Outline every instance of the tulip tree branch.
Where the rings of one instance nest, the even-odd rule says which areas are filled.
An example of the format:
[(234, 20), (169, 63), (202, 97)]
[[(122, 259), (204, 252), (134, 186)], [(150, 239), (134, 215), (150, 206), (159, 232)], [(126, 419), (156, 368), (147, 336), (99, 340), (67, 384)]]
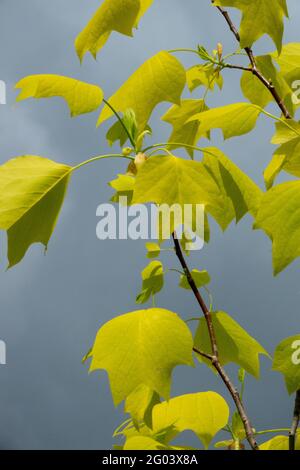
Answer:
[[(260, 80), (263, 85), (267, 88), (272, 95), (278, 106), (286, 119), (291, 119), (291, 116), (283, 100), (280, 96), (273, 83), (264, 76), (258, 68), (256, 62), (255, 57), (251, 48), (246, 46), (244, 49), (250, 61), (251, 67), (243, 69), (250, 72)], [(233, 34), (238, 42), (240, 43), (240, 35), (237, 29), (231, 19), (227, 11), (218, 6), (216, 7), (223, 16)], [(239, 67), (226, 67), (229, 68), (241, 68)], [(215, 0), (212, 0), (213, 5)]]
[(300, 420), (300, 389), (296, 394), (295, 404), (293, 421), (291, 429), (289, 435), (289, 450), (295, 451), (297, 429), (298, 429), (299, 424)]
[(195, 348), (193, 349), (195, 353), (211, 361), (212, 365), (217, 371), (228, 390), (236, 406), (244, 426), (248, 442), (253, 450), (258, 450), (258, 446), (254, 434), (255, 434), (247, 414), (239, 393), (231, 381), (229, 377), (223, 368), (220, 362), (217, 342), (211, 313), (205, 302), (192, 277), (191, 272), (185, 260), (176, 232), (172, 233), (175, 248), (175, 252), (186, 276), (187, 280), (198, 303), (205, 317), (211, 343), (212, 355), (207, 354), (198, 350)]

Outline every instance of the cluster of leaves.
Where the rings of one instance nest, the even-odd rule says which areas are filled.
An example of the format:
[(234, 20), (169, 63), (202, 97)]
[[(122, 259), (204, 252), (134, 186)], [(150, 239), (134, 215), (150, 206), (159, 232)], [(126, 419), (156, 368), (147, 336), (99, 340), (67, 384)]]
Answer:
[[(86, 164), (106, 158), (116, 157), (131, 160), (127, 170), (110, 183), (115, 192), (111, 200), (118, 202), (121, 195), (126, 195), (130, 204), (151, 203), (160, 204), (204, 204), (206, 217), (205, 242), (209, 242), (209, 218), (213, 217), (223, 231), (234, 221), (238, 222), (248, 213), (254, 218), (254, 228), (263, 230), (272, 239), (274, 272), (278, 274), (300, 255), (300, 135), (300, 123), (272, 115), (264, 109), (275, 99), (245, 64), (241, 79), (241, 89), (247, 101), (210, 109), (206, 102), (207, 93), (223, 86), (223, 71), (232, 66), (227, 60), (243, 57), (240, 50), (224, 57), (221, 44), (210, 54), (202, 45), (195, 49), (196, 64), (187, 70), (171, 52), (161, 51), (148, 60), (106, 101), (100, 86), (57, 75), (35, 75), (24, 78), (15, 86), (21, 90), (18, 99), (60, 97), (66, 100), (72, 117), (95, 111), (103, 104), (97, 126), (113, 117), (117, 118), (106, 134), (109, 145), (120, 143), (121, 153), (94, 157), (73, 167), (38, 156), (26, 155), (9, 161), (0, 167), (0, 228), (7, 231), (9, 268), (21, 261), (31, 244), (41, 243), (47, 246), (56, 224), (72, 173)], [(220, 429), (230, 430), (231, 440), (217, 444), (232, 448), (239, 446), (246, 436), (240, 417), (235, 413), (229, 423), (229, 409), (224, 399), (212, 391), (170, 398), (172, 370), (179, 365), (194, 366), (193, 348), (209, 355), (212, 351), (206, 323), (201, 318), (194, 338), (186, 323), (175, 313), (155, 307), (118, 316), (99, 329), (93, 348), (85, 359), (91, 358), (91, 370), (102, 369), (107, 370), (115, 405), (125, 401), (125, 412), (131, 416), (114, 434), (125, 438), (124, 449), (178, 449), (171, 441), (184, 430), (192, 430), (206, 448)], [(276, 51), (256, 58), (257, 67), (278, 91), (291, 115), (295, 115), (298, 105), (292, 99), (292, 83), (298, 77), (300, 52), (300, 44), (287, 44), (282, 47), (283, 19), (288, 14), (286, 0), (275, 0), (271, 9), (268, 0), (214, 0), (215, 5), (241, 9), (240, 48), (248, 48), (264, 34), (268, 34), (276, 45)], [(198, 148), (199, 140), (211, 139), (214, 129), (221, 129), (225, 140), (253, 131), (260, 115), (275, 119), (276, 127), (272, 143), (279, 146), (264, 173), (266, 188), (265, 192), (218, 149), (213, 147)], [(153, 0), (105, 0), (76, 40), (76, 50), (81, 62), (88, 51), (95, 57), (113, 31), (130, 36)], [(263, 347), (226, 313), (211, 311), (222, 366), (232, 362), (240, 367), (239, 380), (244, 385), (245, 372), (259, 378), (259, 355), (269, 356)], [(145, 304), (163, 288), (165, 275), (168, 271), (158, 259), (163, 248), (161, 243), (147, 243), (147, 257), (153, 260), (142, 272), (142, 289), (137, 298), (137, 304)], [(300, 389), (300, 368), (291, 362), (293, 344), (300, 340), (299, 336), (286, 340), (277, 347), (272, 368), (283, 373), (289, 394)], [(152, 133), (148, 123), (155, 107), (164, 101), (172, 105), (161, 119), (173, 126), (168, 143), (144, 147), (144, 139)], [(209, 290), (210, 276), (206, 270), (193, 269), (192, 276), (197, 288)], [(288, 437), (278, 436), (262, 445), (261, 449), (288, 449)], [(201, 98), (181, 98), (186, 85), (191, 93), (204, 86), (205, 92)], [(277, 176), (282, 170), (295, 177), (292, 181), (274, 185)], [(180, 272), (179, 287), (190, 289), (185, 272)], [(172, 152), (177, 148), (185, 148), (188, 158), (177, 157)], [(197, 360), (212, 366), (208, 360), (196, 353)], [(202, 160), (195, 160), (195, 151), (202, 153)], [(194, 229), (193, 216), (189, 228)], [(300, 450), (300, 438), (296, 444)]]

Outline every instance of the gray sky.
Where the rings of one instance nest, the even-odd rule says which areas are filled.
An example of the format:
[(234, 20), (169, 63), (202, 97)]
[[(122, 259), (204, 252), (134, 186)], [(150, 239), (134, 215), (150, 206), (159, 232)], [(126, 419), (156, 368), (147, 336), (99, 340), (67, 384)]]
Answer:
[[(118, 241), (101, 242), (96, 239), (96, 207), (110, 198), (111, 192), (106, 183), (124, 170), (124, 162), (106, 162), (84, 169), (73, 177), (58, 225), (45, 256), (40, 246), (32, 247), (21, 264), (5, 273), (6, 235), (1, 235), (1, 260), (0, 289), (1, 295), (0, 338), (7, 343), (7, 367), (0, 366), (0, 447), (6, 449), (103, 449), (112, 447), (112, 431), (123, 419), (122, 410), (114, 410), (105, 372), (87, 375), (87, 367), (81, 365), (81, 359), (93, 342), (97, 330), (106, 321), (117, 315), (136, 309), (135, 297), (140, 287), (140, 271), (146, 264), (143, 242)], [(87, 56), (81, 67), (74, 51), (73, 42), (99, 4), (99, 0), (38, 0), (0, 0), (0, 78), (8, 85), (8, 104), (0, 107), (1, 144), (0, 161), (24, 154), (40, 155), (61, 162), (73, 164), (107, 151), (105, 136), (106, 125), (99, 129), (95, 128), (97, 113), (70, 120), (65, 104), (59, 99), (37, 101), (31, 100), (15, 105), (14, 84), (24, 76), (36, 73), (57, 73), (100, 84), (108, 97), (143, 61), (160, 50), (181, 47), (192, 47), (199, 43), (212, 50), (220, 40), (229, 53), (236, 45), (223, 20), (211, 6), (209, 0), (154, 0), (154, 5), (143, 19), (134, 39), (114, 34), (99, 56), (97, 62)], [(285, 337), (299, 333), (299, 260), (291, 266), (276, 279), (272, 277), (271, 244), (262, 232), (253, 232), (251, 217), (246, 217), (237, 227), (233, 225), (224, 235), (213, 222), (211, 242), (203, 251), (194, 255), (190, 262), (194, 268), (208, 269), (212, 277), (212, 289), (216, 308), (229, 312), (272, 353), (277, 343)], [(287, 396), (281, 375), (270, 371), (270, 361), (262, 359), (262, 381), (247, 379), (246, 404), (256, 429), (290, 426), (292, 399)], [(218, 131), (213, 133), (213, 144), (218, 146), (262, 186), (262, 170), (271, 158), (273, 149), (268, 143), (273, 133), (273, 124), (262, 116), (256, 130), (248, 136), (223, 142)], [(174, 375), (173, 395), (195, 391), (215, 390), (228, 398), (220, 381), (203, 365), (195, 369), (178, 367)], [(163, 293), (158, 296), (158, 305), (180, 313), (185, 319), (197, 313), (197, 307), (190, 293), (177, 289), (177, 277), (170, 274)], [(215, 106), (244, 100), (239, 91), (239, 77), (232, 71), (226, 71), (224, 93), (209, 97), (208, 105)], [(297, 0), (289, 0), (290, 17), (284, 42), (298, 42), (300, 11)], [(168, 125), (158, 121), (156, 112), (152, 121), (155, 141), (166, 140), (170, 129)], [(266, 37), (254, 47), (257, 53), (267, 52), (275, 48)], [(163, 260), (171, 267), (177, 267), (177, 260), (168, 254)], [(186, 66), (192, 64), (191, 57), (181, 57)], [(161, 105), (158, 111), (163, 112), (168, 106)], [(229, 367), (233, 375), (237, 368)]]

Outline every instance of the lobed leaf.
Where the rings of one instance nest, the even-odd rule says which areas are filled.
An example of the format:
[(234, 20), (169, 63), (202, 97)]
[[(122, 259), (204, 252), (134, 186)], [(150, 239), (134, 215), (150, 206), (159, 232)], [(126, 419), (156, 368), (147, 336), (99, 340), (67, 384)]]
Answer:
[(248, 133), (254, 129), (257, 120), (261, 112), (261, 108), (255, 105), (247, 103), (237, 103), (217, 108), (215, 108), (196, 114), (190, 118), (187, 122), (199, 121), (199, 126), (198, 131), (200, 135), (208, 132), (213, 129), (221, 129), (225, 140), (235, 136), (239, 136)]
[(283, 183), (271, 189), (263, 195), (260, 207), (256, 216), (254, 228), (264, 230), (271, 239), (273, 243), (273, 262), (274, 274), (277, 275), (282, 271), (293, 261), (300, 256), (300, 181), (293, 181), (291, 182)]
[(153, 409), (153, 430), (156, 434), (161, 430), (169, 428), (169, 432), (165, 436), (164, 442), (168, 442), (175, 438), (178, 434), (187, 430), (193, 431), (204, 445), (207, 448), (214, 437), (221, 429), (227, 425), (229, 417), (229, 408), (225, 400), (218, 394), (214, 392), (204, 392), (200, 393), (189, 394), (173, 398), (167, 402), (156, 405)]
[[(253, 338), (234, 320), (227, 314), (223, 312), (215, 312), (212, 316), (219, 352), (219, 358), (222, 366), (232, 362), (237, 364), (242, 367), (250, 374), (259, 379), (260, 368), (259, 359), (259, 355), (268, 355), (264, 348)], [(198, 328), (195, 337), (195, 347), (199, 350), (208, 354), (212, 354), (211, 344), (205, 319), (200, 319)], [(197, 354), (197, 359), (201, 362), (209, 362)]]
[(128, 36), (133, 36), (132, 30), (137, 24), (141, 17), (151, 5), (153, 0), (104, 0), (103, 2), (82, 32), (77, 36), (75, 43), (76, 52), (81, 62), (86, 53), (90, 52), (96, 60), (97, 53), (105, 44), (113, 31)]
[(21, 261), (31, 244), (36, 243), (41, 243), (47, 246), (56, 224), (57, 220), (65, 195), (72, 169), (70, 166), (59, 164), (48, 159), (37, 156), (27, 155), (10, 160), (0, 167), (0, 229), (7, 230), (8, 238), (8, 252), (9, 268)]
[[(160, 103), (165, 101), (180, 105), (180, 98), (186, 82), (186, 74), (185, 70), (179, 61), (168, 52), (162, 51), (157, 54), (145, 62), (121, 87), (109, 100), (110, 105), (118, 112), (124, 112), (128, 109), (132, 109), (135, 113), (139, 132), (143, 132), (146, 128), (149, 119), (155, 107)], [(113, 115), (113, 111), (106, 105), (99, 116), (98, 126)]]
[(240, 44), (242, 48), (250, 46), (266, 33), (271, 37), (275, 44), (279, 54), (282, 47), (282, 42), (284, 27), (284, 17), (288, 15), (286, 0), (272, 0), (272, 5), (270, 5), (270, 0), (213, 0), (213, 4), (217, 6), (221, 6), (239, 8), (242, 12), (242, 17), (240, 29)]
[(103, 98), (103, 92), (100, 87), (67, 77), (56, 75), (33, 75), (24, 78), (16, 84), (16, 88), (22, 90), (16, 101), (21, 101), (32, 97), (39, 98), (62, 97), (68, 104), (72, 117), (82, 114), (94, 111), (101, 105)]
[(155, 391), (161, 396), (168, 400), (170, 394), (171, 378), (172, 370), (178, 365), (193, 365), (192, 352), (193, 343), (191, 334), (185, 323), (174, 313), (164, 309), (154, 308), (146, 310), (135, 311), (115, 318), (104, 325), (98, 332), (92, 352), (92, 361), (90, 370), (105, 369), (108, 373), (114, 402), (116, 406), (130, 395), (137, 387), (144, 385)]
[(273, 370), (277, 371), (283, 374), (288, 392), (291, 394), (299, 390), (300, 390), (300, 335), (295, 335), (297, 336), (290, 337), (282, 341), (277, 347), (274, 355)]

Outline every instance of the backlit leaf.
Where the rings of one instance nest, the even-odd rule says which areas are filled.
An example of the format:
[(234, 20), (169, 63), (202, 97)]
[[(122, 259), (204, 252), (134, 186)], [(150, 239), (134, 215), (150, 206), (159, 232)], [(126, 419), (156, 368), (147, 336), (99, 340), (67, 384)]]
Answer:
[(16, 101), (24, 100), (32, 97), (37, 98), (61, 97), (67, 102), (72, 117), (82, 114), (94, 111), (101, 105), (103, 98), (103, 93), (100, 87), (67, 77), (56, 75), (33, 75), (24, 78), (16, 84), (16, 89), (22, 89)]
[(241, 39), (240, 43), (242, 48), (250, 46), (262, 36), (267, 33), (274, 42), (279, 53), (281, 51), (284, 26), (284, 17), (288, 15), (286, 0), (272, 0), (272, 5), (270, 4), (270, 0), (213, 0), (213, 3), (217, 6), (232, 7), (240, 9), (242, 12), (242, 17), (240, 29), (240, 33)]
[[(265, 107), (274, 100), (273, 96), (263, 83), (254, 75), (246, 70), (242, 75), (241, 82), (241, 88), (244, 95), (249, 101), (263, 108)], [(258, 68), (265, 78), (271, 81), (282, 98), (290, 98), (290, 89), (286, 82), (273, 64), (270, 54), (256, 57), (256, 63)], [(286, 99), (286, 104), (292, 113), (292, 108), (290, 99)]]
[(290, 263), (300, 256), (300, 214), (299, 210), (300, 204), (300, 180), (280, 184), (273, 188), (263, 195), (260, 207), (257, 214), (254, 229), (263, 229), (273, 242), (273, 262), (274, 274), (276, 275), (286, 268)]
[(200, 86), (204, 86), (207, 89), (213, 90), (216, 85), (221, 89), (223, 85), (223, 78), (219, 70), (215, 68), (212, 64), (205, 64), (203, 65), (196, 65), (187, 70), (187, 83), (188, 87), (191, 92)]
[(117, 405), (132, 393), (138, 386), (145, 385), (155, 391), (161, 396), (168, 400), (170, 394), (171, 376), (173, 368), (178, 365), (193, 365), (192, 352), (193, 342), (191, 333), (185, 323), (174, 313), (167, 310), (157, 308), (132, 312), (115, 318), (104, 325), (98, 332), (92, 353), (91, 371), (104, 368), (108, 373), (115, 406)]
[(154, 406), (160, 402), (159, 397), (155, 392), (145, 385), (141, 385), (135, 390), (126, 398), (125, 405), (125, 412), (130, 414), (134, 422), (136, 427), (139, 428), (139, 423), (143, 421), (150, 427), (152, 427), (152, 410)]
[(147, 203), (151, 202), (159, 204), (167, 204), (171, 207), (174, 203), (182, 206), (185, 204), (204, 204), (208, 212), (215, 218), (222, 228), (226, 228), (228, 221), (227, 212), (230, 208), (230, 201), (221, 194), (217, 184), (213, 178), (202, 163), (198, 162), (185, 160), (174, 156), (155, 156), (149, 158), (136, 177), (136, 182), (133, 199), (133, 204)]
[(235, 216), (237, 222), (241, 220), (245, 214), (249, 212), (254, 216), (258, 210), (263, 193), (260, 189), (245, 173), (217, 148), (206, 148), (203, 152), (204, 156), (203, 163), (213, 176), (219, 186), (221, 192), (231, 200), (232, 206), (232, 212), (227, 213), (229, 217), (228, 222), (229, 224)]
[[(117, 112), (123, 112), (127, 109), (132, 109), (135, 113), (138, 125), (139, 132), (144, 131), (154, 108), (160, 103), (165, 101), (180, 105), (180, 98), (186, 82), (186, 74), (185, 70), (179, 61), (169, 53), (162, 51), (157, 54), (145, 62), (121, 87), (109, 100), (109, 102)], [(112, 110), (106, 105), (103, 109), (98, 121), (98, 125), (110, 118), (113, 114)]]
[(57, 220), (65, 195), (72, 169), (70, 166), (57, 163), (42, 157), (27, 155), (10, 160), (0, 167), (0, 229), (7, 230), (8, 238), (8, 252), (9, 268), (21, 261), (31, 244), (36, 243), (43, 243), (47, 249), (48, 243), (56, 224)]
[[(193, 146), (195, 146), (198, 140), (203, 136), (209, 138), (209, 132), (199, 133), (199, 124), (197, 121), (187, 122), (190, 117), (200, 112), (206, 111), (208, 108), (203, 100), (196, 100), (191, 99), (187, 100), (182, 100), (181, 105), (173, 105), (162, 118), (163, 121), (170, 123), (173, 127), (173, 132), (169, 138), (169, 142), (187, 144)], [(188, 154), (193, 157), (195, 151), (186, 147)], [(171, 148), (174, 149), (184, 147), (183, 145), (172, 145)]]
[[(219, 352), (219, 358), (222, 366), (232, 362), (237, 364), (242, 367), (250, 374), (258, 378), (260, 371), (259, 354), (268, 355), (264, 348), (253, 338), (234, 320), (227, 314), (223, 312), (217, 312), (212, 314), (212, 319), (215, 331)], [(212, 354), (211, 344), (205, 319), (201, 318), (195, 337), (195, 347), (199, 350), (208, 354)], [(197, 359), (201, 362), (208, 362), (197, 354)]]
[(141, 293), (137, 296), (136, 303), (141, 304), (146, 303), (152, 295), (154, 295), (162, 290), (164, 283), (164, 275), (163, 266), (160, 261), (152, 261), (142, 272), (142, 280), (143, 280)]
[(193, 431), (204, 445), (207, 448), (213, 438), (221, 429), (227, 425), (229, 416), (229, 407), (223, 398), (218, 394), (214, 392), (203, 392), (201, 393), (189, 394), (173, 398), (169, 401), (156, 405), (153, 409), (153, 430), (156, 434), (161, 430), (168, 428), (170, 429), (165, 438), (165, 442), (168, 442), (176, 437), (180, 433), (187, 430)]
[(258, 106), (247, 103), (237, 103), (217, 108), (214, 108), (204, 112), (196, 114), (189, 119), (188, 122), (198, 121), (200, 123), (198, 131), (200, 135), (205, 133), (213, 129), (221, 129), (223, 133), (224, 139), (242, 135), (248, 133), (254, 129), (257, 120), (262, 110)]
[(297, 336), (290, 337), (282, 341), (277, 347), (274, 356), (273, 369), (283, 374), (285, 379), (286, 386), (289, 393), (290, 394), (300, 390), (300, 335), (295, 335)]
[(133, 36), (133, 29), (137, 24), (141, 17), (150, 6), (153, 0), (104, 0), (103, 2), (82, 32), (78, 36), (75, 42), (75, 46), (78, 56), (81, 61), (88, 51), (96, 58), (98, 52), (104, 45), (113, 31), (129, 36)]
[[(197, 287), (200, 288), (210, 283), (211, 279), (209, 274), (206, 270), (200, 271), (194, 268), (191, 272), (192, 277)], [(191, 288), (189, 284), (185, 275), (181, 275), (179, 287), (186, 289), (191, 289)]]
[(147, 436), (136, 436), (128, 439), (127, 440), (123, 448), (123, 450), (127, 451), (132, 450), (167, 450), (168, 448), (169, 447), (152, 438)]
[(161, 249), (159, 244), (158, 243), (148, 242), (147, 244), (146, 242), (147, 256), (149, 258), (156, 258), (160, 255)]
[[(260, 450), (267, 451), (288, 451), (289, 449), (289, 438), (286, 436), (277, 436), (273, 438), (264, 443), (259, 446)], [(295, 450), (300, 450), (300, 435), (298, 434), (296, 441)]]

